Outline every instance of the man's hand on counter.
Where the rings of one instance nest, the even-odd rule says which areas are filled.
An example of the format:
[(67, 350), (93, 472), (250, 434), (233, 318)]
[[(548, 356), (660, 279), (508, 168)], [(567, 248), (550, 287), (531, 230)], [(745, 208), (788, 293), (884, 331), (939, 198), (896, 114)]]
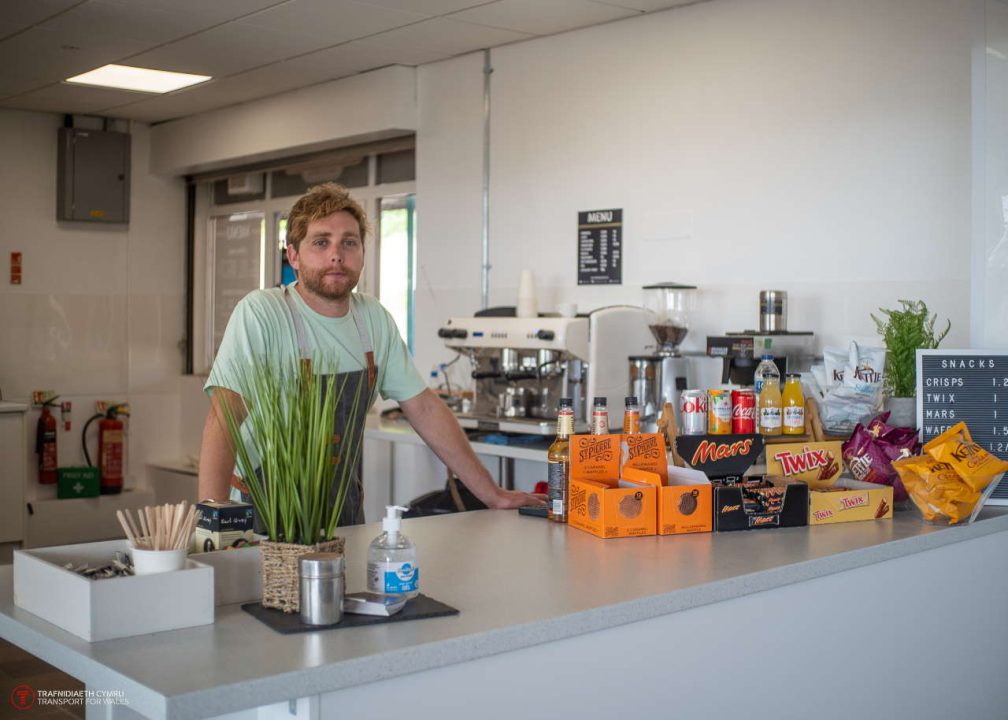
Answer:
[(501, 509), (511, 509), (531, 505), (544, 505), (546, 500), (543, 495), (503, 489), (498, 486), (473, 451), (469, 441), (452, 413), (440, 398), (428, 388), (416, 396), (400, 403), (403, 413), (414, 429), (437, 456), (469, 489), (481, 501), (490, 508)]
[(485, 503), (490, 507), (496, 509), (513, 509), (526, 506), (545, 506), (547, 500), (546, 496), (540, 493), (529, 493), (498, 488), (499, 492), (495, 499), (495, 504)]

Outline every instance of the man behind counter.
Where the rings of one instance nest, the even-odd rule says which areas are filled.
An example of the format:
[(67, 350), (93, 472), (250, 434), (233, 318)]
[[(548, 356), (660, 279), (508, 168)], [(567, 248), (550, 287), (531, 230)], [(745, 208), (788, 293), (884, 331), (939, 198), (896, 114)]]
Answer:
[[(446, 466), (490, 509), (545, 504), (542, 496), (499, 488), (474, 453), (456, 419), (437, 395), (425, 387), (390, 314), (374, 297), (354, 292), (363, 267), (368, 223), (364, 209), (340, 186), (330, 182), (312, 188), (296, 202), (288, 217), (287, 257), (299, 280), (285, 287), (253, 291), (239, 302), (230, 318), (205, 389), (212, 399), (203, 433), (199, 467), (198, 498), (225, 500), (243, 490), (240, 480), (233, 475), (235, 459), (222, 407), (226, 402), (240, 420), (246, 416), (237, 383), (227, 369), (262, 358), (284, 364), (317, 351), (336, 355), (340, 374), (349, 374), (348, 388), (364, 381), (384, 397), (396, 400), (411, 425)], [(340, 520), (340, 525), (364, 523), (362, 479), (355, 473)], [(336, 419), (336, 435), (344, 435), (346, 426), (362, 431), (369, 403), (359, 403), (356, 413), (342, 397)]]

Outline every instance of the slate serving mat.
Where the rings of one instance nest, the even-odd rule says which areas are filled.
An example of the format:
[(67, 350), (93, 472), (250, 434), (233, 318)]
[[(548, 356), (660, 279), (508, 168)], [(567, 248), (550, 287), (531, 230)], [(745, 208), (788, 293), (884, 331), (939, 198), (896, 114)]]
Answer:
[(345, 614), (339, 623), (328, 625), (307, 625), (302, 623), (298, 613), (288, 614), (273, 608), (264, 608), (259, 601), (242, 604), (242, 609), (277, 632), (284, 634), (292, 634), (311, 631), (363, 626), (392, 622), (415, 620), (459, 614), (459, 610), (420, 593), (416, 598), (409, 600), (400, 612), (391, 616), (381, 616)]

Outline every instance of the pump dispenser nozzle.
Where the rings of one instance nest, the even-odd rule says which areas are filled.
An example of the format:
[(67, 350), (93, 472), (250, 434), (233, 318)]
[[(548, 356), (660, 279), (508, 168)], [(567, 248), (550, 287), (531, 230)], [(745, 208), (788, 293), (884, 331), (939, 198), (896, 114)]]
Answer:
[(401, 513), (408, 511), (408, 508), (400, 506), (390, 505), (386, 507), (386, 515), (383, 519), (383, 530), (388, 533), (393, 534), (398, 534), (401, 526)]
[(400, 532), (401, 514), (409, 508), (388, 504), (382, 524), (384, 530), (368, 547), (367, 576), (367, 585), (370, 592), (392, 595), (404, 595), (410, 598), (418, 596), (419, 569), (417, 565), (417, 554), (416, 547), (408, 537)]

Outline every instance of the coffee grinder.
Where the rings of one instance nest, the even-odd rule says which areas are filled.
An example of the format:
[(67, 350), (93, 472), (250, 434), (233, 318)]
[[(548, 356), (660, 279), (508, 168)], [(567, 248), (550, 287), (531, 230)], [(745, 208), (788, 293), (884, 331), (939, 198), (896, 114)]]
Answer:
[(688, 333), (690, 313), (695, 309), (697, 286), (668, 282), (644, 286), (644, 304), (649, 328), (657, 343), (655, 354), (628, 357), (632, 395), (636, 395), (640, 404), (642, 429), (647, 432), (654, 432), (664, 403), (670, 403), (678, 413), (679, 393), (688, 388), (691, 374), (689, 360), (680, 354), (679, 348)]

